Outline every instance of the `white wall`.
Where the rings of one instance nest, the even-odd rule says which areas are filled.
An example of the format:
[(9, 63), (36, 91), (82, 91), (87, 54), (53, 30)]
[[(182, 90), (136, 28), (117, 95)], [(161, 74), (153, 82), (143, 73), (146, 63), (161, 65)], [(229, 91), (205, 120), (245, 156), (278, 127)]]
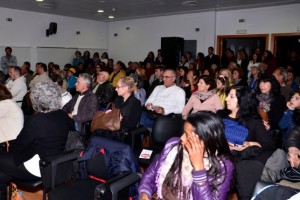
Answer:
[[(225, 11), (211, 12), (166, 16), (141, 19), (112, 22), (109, 23), (109, 32), (108, 36), (109, 44), (109, 55), (117, 60), (121, 60), (126, 63), (130, 60), (143, 60), (146, 56), (148, 51), (155, 51), (160, 48), (160, 41), (161, 37), (168, 37), (177, 36), (182, 37), (186, 40), (197, 39), (197, 52), (202, 52), (207, 55), (207, 47), (215, 45), (215, 40), (217, 35), (235, 35), (237, 29), (246, 29), (248, 34), (263, 34), (296, 32), (299, 25), (300, 30), (300, 4), (295, 4), (285, 6), (269, 7), (250, 9)], [(238, 19), (246, 19), (245, 23), (239, 23)], [(195, 32), (196, 27), (200, 27), (200, 32)], [(126, 30), (126, 27), (130, 27), (130, 30)], [(115, 32), (118, 36), (114, 37)]]
[[(139, 19), (122, 21), (112, 22), (109, 23), (109, 33), (108, 37), (109, 41), (109, 56), (117, 60), (121, 60), (126, 63), (129, 61), (139, 61), (144, 59), (149, 51), (153, 51), (156, 55), (156, 50), (161, 48), (161, 37), (181, 37), (187, 40), (197, 40), (197, 50), (207, 52), (207, 47), (214, 45), (215, 22), (214, 24), (215, 12), (206, 12), (204, 13), (199, 13), (159, 17)], [(196, 32), (194, 28), (200, 28), (200, 32)], [(130, 30), (126, 30), (126, 26), (130, 28)], [(117, 38), (113, 35), (117, 33)]]
[[(296, 4), (292, 5), (280, 6), (273, 7), (269, 7), (250, 9), (238, 10), (218, 12), (217, 13), (216, 35), (235, 35), (237, 29), (246, 29), (248, 34), (261, 34), (284, 33), (288, 33), (297, 32), (298, 26), (300, 30), (300, 4)], [(245, 23), (239, 23), (239, 19), (245, 19)], [(269, 41), (269, 45), (271, 45), (271, 41)]]
[[(47, 47), (68, 48), (91, 49), (101, 49), (105, 50), (108, 48), (107, 41), (107, 23), (89, 20), (53, 15), (31, 12), (10, 9), (4, 8), (0, 8), (0, 46), (10, 46), (13, 48), (25, 47), (30, 49), (30, 57), (28, 59), (34, 66), (36, 62), (44, 62), (43, 60), (39, 60), (37, 50), (38, 52), (38, 47)], [(57, 22), (57, 34), (46, 37), (46, 31), (49, 27), (50, 22)], [(63, 65), (70, 61), (68, 57), (65, 62), (61, 61), (57, 64)], [(7, 22), (5, 18), (12, 18), (12, 22)], [(80, 31), (81, 35), (75, 35), (76, 31)], [(18, 53), (13, 50), (13, 54), (19, 57), (14, 53)], [(4, 50), (0, 54), (0, 55), (4, 55)], [(19, 65), (23, 63), (18, 62)], [(65, 56), (69, 57), (69, 55)]]

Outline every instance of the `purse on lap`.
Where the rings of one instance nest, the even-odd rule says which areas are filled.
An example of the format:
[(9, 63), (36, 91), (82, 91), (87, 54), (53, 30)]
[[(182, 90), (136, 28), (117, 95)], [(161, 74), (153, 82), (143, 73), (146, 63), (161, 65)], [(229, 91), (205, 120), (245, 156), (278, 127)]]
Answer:
[(97, 111), (93, 118), (91, 125), (91, 131), (93, 132), (98, 129), (106, 130), (111, 131), (115, 131), (120, 129), (121, 128), (120, 113), (120, 109), (117, 108), (116, 109), (114, 104), (110, 103), (107, 106), (108, 109), (111, 104), (112, 104), (112, 109), (110, 112), (106, 113), (104, 113), (108, 110), (102, 111)]

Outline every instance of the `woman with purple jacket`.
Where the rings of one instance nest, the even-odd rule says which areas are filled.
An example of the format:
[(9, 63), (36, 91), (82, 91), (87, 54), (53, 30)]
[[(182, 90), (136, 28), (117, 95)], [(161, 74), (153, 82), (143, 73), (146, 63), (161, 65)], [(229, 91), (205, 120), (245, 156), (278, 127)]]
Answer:
[(192, 200), (227, 199), (233, 177), (234, 167), (231, 155), (224, 132), (224, 126), (221, 118), (209, 111), (203, 111), (189, 115), (184, 125), (184, 134), (179, 138), (171, 138), (166, 144), (163, 150), (144, 173), (138, 189), (140, 200), (147, 200), (151, 199), (152, 195), (156, 193), (159, 199), (170, 200)]

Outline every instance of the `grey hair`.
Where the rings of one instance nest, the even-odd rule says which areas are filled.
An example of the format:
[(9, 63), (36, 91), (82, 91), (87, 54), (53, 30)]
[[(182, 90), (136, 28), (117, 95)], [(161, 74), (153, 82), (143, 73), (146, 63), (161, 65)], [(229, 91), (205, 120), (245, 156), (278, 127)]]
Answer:
[(86, 73), (81, 73), (81, 75), (80, 73), (78, 77), (82, 77), (84, 83), (87, 84), (88, 88), (90, 88), (92, 82), (92, 78), (90, 74)]
[(288, 77), (286, 69), (282, 68), (284, 67), (280, 67), (276, 69), (279, 69), (281, 74), (284, 78), (284, 82), (285, 80), (286, 82)]
[(38, 112), (47, 113), (53, 111), (59, 110), (61, 107), (62, 98), (60, 92), (59, 87), (56, 83), (49, 81), (51, 82), (39, 82), (35, 84), (31, 91), (30, 97), (32, 104), (33, 109)]

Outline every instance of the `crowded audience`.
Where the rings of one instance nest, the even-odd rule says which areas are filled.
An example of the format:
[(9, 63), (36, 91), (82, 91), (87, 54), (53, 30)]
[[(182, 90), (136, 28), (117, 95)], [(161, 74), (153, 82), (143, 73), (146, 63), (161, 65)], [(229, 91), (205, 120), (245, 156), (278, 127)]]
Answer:
[[(81, 52), (76, 50), (74, 59), (61, 70), (54, 60), (47, 65), (42, 62), (36, 63), (34, 72), (31, 71), (29, 61), (18, 67), (16, 57), (12, 55), (12, 49), (7, 47), (1, 61), (0, 72), (1, 76), (0, 95), (1, 113), (10, 108), (15, 115), (4, 116), (0, 114), (1, 121), (5, 121), (7, 117), (19, 117), (16, 121), (21, 121), (23, 125), (2, 129), (0, 124), (1, 138), (9, 138), (1, 143), (8, 143), (7, 148), (10, 152), (0, 152), (0, 178), (4, 177), (0, 185), (0, 195), (6, 184), (5, 177), (14, 176), (30, 180), (36, 179), (40, 174), (32, 174), (32, 169), (27, 169), (25, 163), (30, 162), (38, 166), (37, 159), (61, 152), (69, 130), (74, 129), (86, 136), (85, 124), (90, 122), (97, 111), (108, 110), (111, 102), (120, 110), (121, 131), (131, 131), (143, 125), (151, 132), (157, 116), (181, 118), (185, 121), (182, 137), (169, 139), (161, 153), (146, 170), (142, 177), (139, 187), (139, 200), (150, 200), (154, 194), (161, 199), (201, 199), (227, 199), (230, 193), (236, 193), (239, 199), (250, 199), (255, 183), (260, 180), (265, 164), (276, 148), (281, 148), (291, 155), (288, 159), (293, 167), (299, 167), (299, 147), (291, 144), (291, 138), (295, 137), (292, 130), (300, 126), (300, 115), (299, 58), (295, 52), (280, 66), (276, 65), (276, 60), (271, 51), (258, 48), (247, 51), (243, 48), (237, 50), (225, 49), (222, 56), (217, 55), (213, 47), (208, 47), (207, 55), (201, 53), (184, 52), (177, 60), (177, 66), (167, 66), (161, 49), (150, 51), (142, 61), (129, 61), (127, 66), (121, 61), (115, 60), (106, 53), (92, 52), (92, 58), (89, 51)], [(23, 124), (25, 112), (23, 106), (27, 104), (32, 106), (34, 114), (27, 116), (28, 120)], [(46, 129), (40, 138), (37, 134), (41, 128)], [(35, 140), (43, 144), (35, 146)], [(58, 130), (53, 132), (54, 125)], [(56, 140), (48, 140), (50, 136)], [(55, 147), (51, 151), (48, 147)], [(3, 134), (11, 134), (9, 137)]]

